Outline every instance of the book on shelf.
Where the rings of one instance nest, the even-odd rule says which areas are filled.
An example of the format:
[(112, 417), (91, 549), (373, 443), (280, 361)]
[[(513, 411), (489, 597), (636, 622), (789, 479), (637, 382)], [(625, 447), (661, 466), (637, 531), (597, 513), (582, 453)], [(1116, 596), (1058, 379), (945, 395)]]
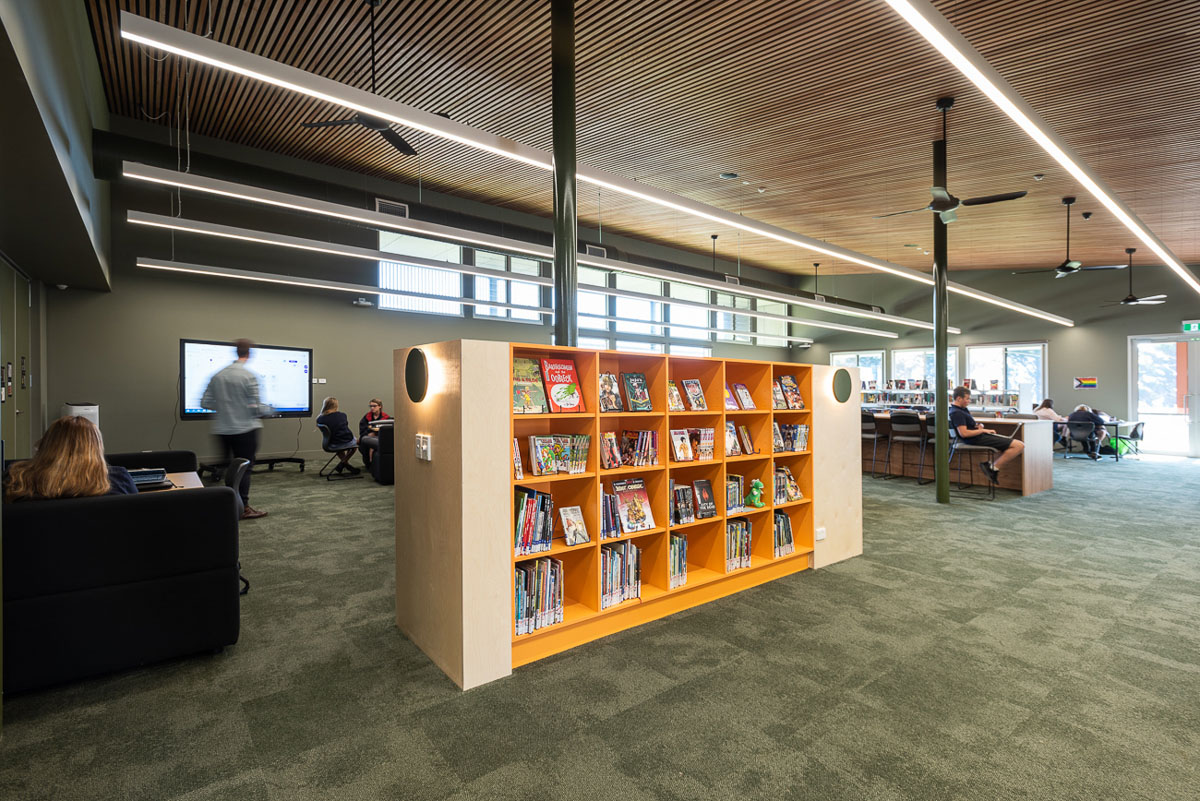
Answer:
[(742, 455), (735, 423), (728, 421), (725, 424), (726, 429), (725, 452), (726, 457)]
[(781, 452), (786, 450), (783, 436), (781, 426), (778, 422), (772, 422), (772, 430), (773, 452)]
[(554, 435), (533, 435), (529, 437), (530, 459), (531, 475), (538, 476), (548, 475), (557, 473), (557, 463), (555, 453)]
[(777, 423), (778, 431), (781, 438), (783, 447), (776, 449), (788, 452), (806, 451), (808, 444), (808, 424), (799, 424)]
[(877, 381), (873, 379), (867, 381), (867, 389), (873, 391), (877, 390)]
[(706, 400), (703, 393), (702, 385), (698, 379), (683, 379), (682, 384), (689, 404), (692, 411), (703, 411), (707, 410)]
[(736, 474), (727, 474), (726, 479), (726, 515), (743, 510), (745, 506), (744, 499), (744, 476)]
[(779, 379), (772, 380), (772, 408), (775, 410), (786, 410), (788, 407)]
[(748, 388), (745, 383), (734, 383), (732, 386), (735, 397), (742, 410), (752, 410), (756, 408)]
[(748, 428), (745, 424), (739, 424), (737, 428), (738, 433), (744, 455), (751, 455), (758, 452), (754, 447), (752, 438)]
[(726, 521), (726, 572), (751, 567), (751, 537), (752, 527), (749, 520), (743, 518)]
[(669, 541), (669, 587), (672, 589), (687, 585), (687, 537), (679, 534), (671, 534)]
[(781, 375), (778, 380), (785, 399), (786, 407), (791, 410), (804, 410), (805, 406), (798, 382), (794, 375)]
[(695, 457), (691, 448), (689, 433), (687, 429), (673, 429), (669, 431), (675, 461), (680, 462), (688, 462), (693, 461)]
[(543, 558), (517, 564), (514, 568), (514, 597), (515, 635), (520, 636), (563, 621), (563, 585), (564, 573), (562, 560), (550, 558)]
[(667, 393), (668, 411), (673, 412), (685, 411), (686, 408), (678, 387), (674, 380), (668, 380), (667, 385)]
[(622, 432), (620, 453), (622, 466), (635, 467), (654, 465), (659, 464), (658, 457), (658, 432), (654, 430), (625, 430)]
[(994, 392), (998, 392), (1000, 389), (1000, 383), (999, 379), (989, 379), (989, 391)]
[(899, 378), (894, 380), (894, 388), (897, 390), (905, 390), (907, 387), (907, 383), (906, 379)]
[(524, 478), (522, 462), (518, 440), (517, 438), (513, 438), (513, 450), (514, 478), (517, 480), (521, 480)]
[(559, 511), (565, 540), (568, 546), (572, 546), (590, 542), (590, 539), (583, 516), (581, 506), (570, 506), (568, 507), (560, 507)]
[(545, 389), (550, 411), (554, 413), (586, 411), (574, 361), (570, 359), (552, 358), (542, 358), (541, 365)]
[(686, 485), (678, 485), (673, 487), (672, 494), (672, 499), (674, 514), (674, 523), (678, 525), (696, 522), (696, 510), (692, 486)]
[(616, 497), (619, 522), (622, 533), (627, 534), (654, 528), (655, 524), (645, 483), (642, 478), (632, 478), (612, 482), (613, 493)]
[(774, 488), (773, 497), (776, 504), (800, 500), (804, 497), (797, 481), (787, 466), (777, 464), (774, 469)]
[(738, 410), (739, 408), (738, 404), (731, 389), (729, 383), (724, 383), (724, 406), (725, 410)]
[(600, 452), (602, 467), (605, 469), (614, 469), (622, 466), (622, 459), (616, 433), (611, 431), (601, 432), (601, 448)]
[(710, 479), (697, 479), (693, 484), (695, 503), (695, 516), (696, 520), (715, 517), (717, 513), (717, 508)]
[(623, 408), (618, 379), (614, 373), (599, 373), (599, 412), (622, 412)]
[(777, 511), (774, 515), (774, 554), (776, 558), (789, 555), (795, 552), (794, 538), (790, 518), (785, 512)]
[(579, 435), (554, 434), (550, 435), (533, 435), (529, 436), (531, 471), (534, 476), (560, 474), (578, 474), (586, 472), (588, 454), (590, 449), (590, 435)]
[(553, 500), (550, 494), (518, 486), (514, 492), (514, 552), (517, 557), (550, 550), (553, 533)]
[(647, 382), (644, 373), (622, 373), (621, 376), (624, 384), (625, 394), (631, 412), (647, 412), (653, 410)]
[(641, 550), (631, 541), (601, 546), (601, 608), (605, 609), (629, 600), (640, 598), (640, 584)]
[(615, 494), (602, 493), (601, 516), (601, 540), (611, 539), (620, 536), (620, 527), (617, 498)]
[(688, 428), (688, 432), (695, 460), (706, 461), (714, 459), (715, 453), (715, 428)]
[(531, 358), (514, 357), (512, 383), (514, 414), (525, 414), (546, 413), (548, 409), (540, 368), (537, 361)]

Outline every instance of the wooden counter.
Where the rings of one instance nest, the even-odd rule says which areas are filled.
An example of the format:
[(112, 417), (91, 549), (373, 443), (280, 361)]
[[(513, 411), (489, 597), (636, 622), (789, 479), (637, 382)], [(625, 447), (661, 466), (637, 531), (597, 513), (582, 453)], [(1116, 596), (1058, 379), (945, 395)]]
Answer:
[[(1053, 488), (1053, 425), (1052, 421), (976, 417), (976, 421), (1004, 436), (1012, 436), (1025, 442), (1025, 450), (1021, 457), (1001, 467), (998, 487), (1030, 495)], [(876, 473), (931, 480), (935, 479), (933, 458), (934, 446), (931, 436), (926, 452), (923, 470), (917, 471), (920, 464), (920, 444), (906, 442), (896, 443), (891, 446), (890, 461), (885, 465), (888, 442), (879, 440), (876, 461)], [(984, 460), (978, 451), (954, 456), (951, 465), (950, 480), (955, 483), (958, 479), (958, 463), (962, 459), (962, 482), (968, 482), (968, 464), (972, 465), (970, 481), (975, 485), (986, 486), (988, 479), (977, 463)], [(871, 470), (873, 443), (869, 440), (862, 440), (862, 471), (869, 474)], [(878, 429), (881, 434), (890, 434), (889, 413), (875, 413)]]

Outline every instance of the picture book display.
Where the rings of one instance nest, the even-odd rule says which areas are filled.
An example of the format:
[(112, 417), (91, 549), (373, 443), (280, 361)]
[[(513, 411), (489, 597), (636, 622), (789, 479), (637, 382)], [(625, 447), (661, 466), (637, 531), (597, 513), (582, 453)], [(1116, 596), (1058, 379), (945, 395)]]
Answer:
[(752, 410), (756, 408), (748, 388), (744, 383), (734, 383), (732, 386), (735, 397), (742, 410)]
[(544, 391), (541, 372), (538, 362), (534, 358), (513, 358), (513, 376), (512, 380), (513, 400), (513, 412), (517, 414), (531, 414), (546, 413), (548, 409), (546, 396)]
[(742, 453), (735, 424), (731, 421), (726, 421), (725, 457), (742, 455)]
[(653, 411), (647, 382), (644, 373), (622, 373), (622, 379), (630, 411), (635, 412)]
[(543, 380), (550, 411), (554, 413), (571, 412), (586, 412), (574, 361), (569, 359), (553, 358), (542, 358), (541, 363)]
[(693, 482), (695, 505), (695, 516), (696, 520), (715, 517), (717, 513), (717, 508), (710, 479), (700, 479)]
[(686, 409), (678, 387), (674, 380), (668, 380), (667, 393), (668, 411), (675, 412), (685, 411)]
[(590, 539), (583, 516), (581, 506), (560, 507), (559, 511), (565, 540), (568, 547), (589, 542)]
[(517, 564), (514, 568), (514, 601), (515, 635), (520, 636), (563, 621), (563, 581), (564, 577), (563, 564), (559, 559), (543, 558)]
[(600, 373), (599, 378), (599, 412), (622, 412), (623, 408), (617, 376), (611, 373)]
[(536, 476), (551, 475), (562, 473), (571, 474), (580, 474), (586, 472), (591, 435), (575, 435), (555, 434), (553, 435), (531, 435), (529, 439), (531, 473)]
[(725, 410), (731, 410), (735, 411), (740, 408), (728, 383), (724, 384), (724, 406)]
[(788, 408), (779, 378), (772, 381), (772, 408), (775, 410), (784, 410)]
[(684, 379), (682, 382), (688, 402), (692, 411), (703, 411), (707, 410), (706, 400), (703, 393), (702, 385), (698, 379)]
[(621, 530), (625, 534), (652, 529), (655, 525), (644, 480), (639, 477), (612, 482), (612, 488), (617, 500), (617, 509)]
[(781, 375), (778, 380), (787, 408), (791, 410), (803, 410), (805, 407), (797, 379), (794, 375)]

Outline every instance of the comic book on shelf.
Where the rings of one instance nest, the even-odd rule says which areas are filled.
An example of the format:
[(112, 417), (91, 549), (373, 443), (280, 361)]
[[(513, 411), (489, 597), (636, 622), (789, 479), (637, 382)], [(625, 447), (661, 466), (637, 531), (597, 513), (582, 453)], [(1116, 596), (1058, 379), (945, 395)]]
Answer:
[(668, 411), (673, 412), (685, 411), (686, 408), (678, 387), (674, 380), (668, 380), (667, 391)]
[[(794, 375), (781, 375), (779, 378), (779, 383), (784, 396), (787, 408), (791, 410), (803, 410), (805, 407), (798, 383)], [(871, 389), (874, 389), (874, 382), (870, 381)]]
[(573, 412), (586, 412), (574, 360), (569, 359), (555, 358), (542, 358), (541, 363), (543, 380), (550, 411), (554, 413)]
[(795, 553), (795, 547), (791, 521), (787, 514), (783, 512), (775, 512), (774, 517), (774, 556), (777, 558)]
[(746, 455), (751, 455), (757, 453), (749, 430), (746, 425), (742, 424), (737, 426), (737, 430), (743, 451)]
[(742, 410), (752, 410), (756, 408), (748, 388), (744, 383), (734, 383), (732, 386), (735, 397)]
[(780, 424), (777, 422), (772, 422), (772, 429), (773, 451), (776, 452), (781, 452), (786, 451), (784, 439)]
[(518, 439), (514, 437), (513, 442), (513, 450), (514, 478), (521, 481), (524, 477), (523, 472), (522, 461), (519, 448)]
[(715, 454), (715, 430), (711, 428), (690, 428), (688, 431), (695, 460), (701, 461), (713, 460)]
[(601, 460), (603, 469), (614, 469), (622, 466), (622, 459), (616, 433), (610, 431), (601, 433)]
[(555, 451), (555, 441), (553, 435), (531, 435), (529, 439), (531, 474), (535, 476), (551, 475), (557, 473), (557, 457)]
[(751, 567), (751, 533), (752, 529), (750, 521), (745, 519), (727, 520), (726, 531), (726, 572)]
[(614, 373), (600, 373), (599, 378), (599, 412), (622, 412), (623, 408), (618, 379)]
[(735, 474), (727, 474), (726, 479), (726, 513), (727, 515), (737, 511), (741, 511), (745, 506), (744, 499), (744, 476)]
[(691, 411), (703, 411), (707, 410), (707, 406), (703, 391), (702, 385), (698, 379), (683, 379), (682, 383)]
[(621, 445), (621, 461), (623, 466), (646, 466), (659, 464), (658, 457), (658, 448), (657, 431), (651, 430), (626, 430), (622, 432)]
[(589, 542), (590, 539), (583, 516), (581, 506), (571, 506), (569, 507), (560, 507), (559, 511), (565, 540), (568, 547)]
[[(788, 408), (779, 378), (772, 381), (772, 408), (775, 410), (784, 410)], [(865, 389), (865, 383), (863, 388)]]
[(673, 488), (672, 501), (675, 513), (675, 524), (685, 524), (695, 522), (696, 516), (693, 488), (688, 485), (678, 485)]
[(714, 517), (717, 513), (717, 508), (710, 479), (700, 479), (693, 482), (695, 505), (695, 516), (697, 520)]
[(553, 533), (553, 502), (551, 494), (517, 486), (514, 490), (514, 552), (517, 557), (550, 550)]
[(514, 566), (514, 621), (515, 635), (520, 636), (563, 621), (563, 564), (559, 559), (542, 558), (520, 563)]
[(601, 546), (601, 608), (605, 609), (628, 600), (640, 598), (640, 582), (641, 550), (631, 541)]
[(629, 411), (634, 412), (652, 411), (652, 404), (646, 379), (644, 373), (622, 373), (625, 395), (629, 405)]
[(788, 467), (781, 465), (776, 465), (774, 471), (774, 490), (775, 503), (781, 503), (800, 500), (804, 497), (797, 481)]
[(671, 534), (669, 542), (669, 585), (671, 589), (677, 588), (686, 585), (687, 579), (687, 537), (682, 535)]
[(620, 529), (618, 507), (616, 495), (608, 493), (602, 493), (601, 512), (601, 526), (600, 539), (605, 540), (620, 536)]
[(512, 384), (514, 414), (527, 414), (546, 413), (548, 409), (540, 368), (536, 360), (529, 358), (514, 357)]
[(726, 428), (725, 433), (725, 455), (726, 457), (743, 455), (742, 454), (735, 423), (728, 421), (724, 424)]
[(735, 411), (740, 409), (728, 382), (724, 386), (724, 408), (728, 411)]
[(674, 458), (675, 462), (688, 462), (693, 461), (695, 457), (690, 444), (690, 438), (686, 429), (673, 429), (669, 431)]
[(612, 482), (612, 488), (617, 500), (618, 516), (622, 533), (627, 534), (654, 528), (655, 524), (644, 479), (632, 478)]

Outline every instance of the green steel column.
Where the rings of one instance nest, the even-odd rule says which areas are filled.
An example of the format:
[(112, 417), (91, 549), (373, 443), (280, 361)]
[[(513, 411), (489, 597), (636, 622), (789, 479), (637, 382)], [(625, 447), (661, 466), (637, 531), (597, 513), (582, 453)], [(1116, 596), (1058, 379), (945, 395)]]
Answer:
[(552, 54), (552, 117), (554, 188), (553, 224), (554, 232), (555, 345), (576, 346), (578, 342), (577, 296), (578, 274), (577, 257), (578, 241), (577, 224), (575, 46), (574, 0), (551, 0)]
[[(935, 369), (935, 404), (936, 426), (934, 459), (936, 482), (936, 498), (938, 503), (949, 503), (948, 378), (949, 374), (947, 355), (948, 342), (947, 321), (948, 312), (947, 285), (948, 256), (947, 227), (938, 213), (933, 213), (934, 271), (933, 319), (934, 327)], [(934, 186), (946, 187), (946, 143), (943, 139), (934, 142), (933, 150), (934, 172)]]

